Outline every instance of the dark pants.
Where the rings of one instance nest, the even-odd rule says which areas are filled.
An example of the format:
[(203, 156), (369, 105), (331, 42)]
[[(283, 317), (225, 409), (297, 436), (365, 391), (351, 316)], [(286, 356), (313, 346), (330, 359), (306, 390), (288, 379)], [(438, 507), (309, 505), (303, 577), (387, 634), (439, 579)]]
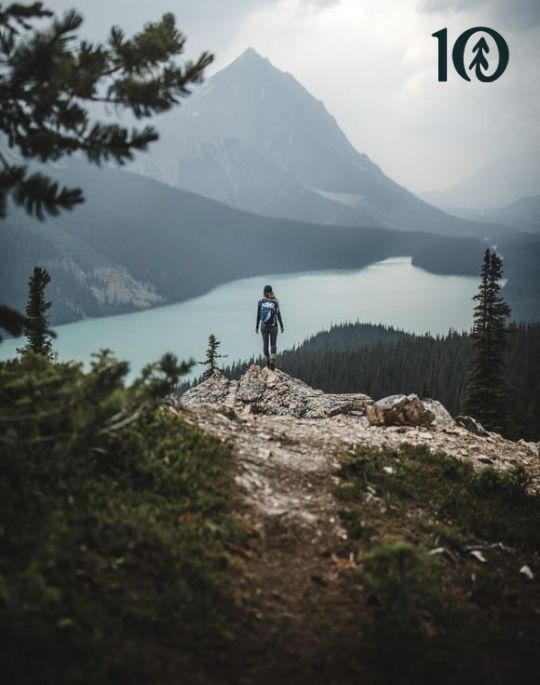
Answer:
[[(268, 360), (274, 361), (276, 356), (278, 328), (277, 324), (272, 326), (267, 326), (264, 324), (261, 325), (261, 332), (263, 340), (263, 350), (265, 358)], [(269, 343), (270, 345), (270, 352), (269, 349)]]

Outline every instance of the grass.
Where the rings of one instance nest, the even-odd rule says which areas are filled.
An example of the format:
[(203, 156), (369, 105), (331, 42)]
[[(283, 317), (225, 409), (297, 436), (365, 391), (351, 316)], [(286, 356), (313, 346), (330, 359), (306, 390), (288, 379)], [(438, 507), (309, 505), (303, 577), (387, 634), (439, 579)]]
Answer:
[[(349, 535), (359, 570), (348, 578), (349, 592), (365, 608), (359, 613), (358, 628), (368, 667), (367, 683), (459, 682), (490, 683), (524, 682), (535, 677), (539, 665), (535, 647), (540, 637), (540, 598), (537, 581), (530, 581), (518, 572), (524, 563), (537, 570), (540, 541), (540, 496), (528, 493), (528, 480), (522, 468), (502, 473), (491, 468), (475, 471), (470, 464), (441, 453), (431, 453), (428, 448), (405, 445), (399, 452), (359, 447), (342, 467), (336, 495), (341, 505), (340, 515)], [(469, 554), (474, 547), (484, 555), (485, 563)]]

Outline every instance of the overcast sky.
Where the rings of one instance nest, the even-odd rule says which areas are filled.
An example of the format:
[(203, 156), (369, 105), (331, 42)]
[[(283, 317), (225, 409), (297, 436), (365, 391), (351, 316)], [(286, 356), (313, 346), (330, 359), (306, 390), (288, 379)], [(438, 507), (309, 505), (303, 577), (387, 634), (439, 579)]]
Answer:
[[(250, 45), (280, 68), (293, 74), (312, 94), (323, 101), (357, 149), (368, 154), (390, 176), (415, 192), (448, 187), (493, 160), (540, 157), (540, 78), (540, 0), (152, 0), (46, 0), (45, 5), (58, 11), (75, 6), (85, 16), (85, 30), (92, 39), (104, 38), (111, 24), (118, 24), (129, 33), (168, 10), (175, 14), (180, 28), (188, 36), (187, 57), (207, 48), (217, 55), (212, 72), (225, 66)], [(449, 68), (448, 83), (437, 82), (437, 42), (430, 34), (447, 26), (451, 43), (465, 30), (472, 26), (488, 26), (502, 33), (510, 47), (510, 63), (503, 77), (492, 83), (465, 82)]]

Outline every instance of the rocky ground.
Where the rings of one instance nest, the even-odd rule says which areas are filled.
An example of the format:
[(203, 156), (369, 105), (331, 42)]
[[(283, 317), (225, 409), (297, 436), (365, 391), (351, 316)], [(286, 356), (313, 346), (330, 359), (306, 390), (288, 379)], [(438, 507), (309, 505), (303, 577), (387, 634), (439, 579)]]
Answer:
[[(533, 489), (540, 488), (539, 444), (506, 440), (497, 434), (484, 431), (473, 422), (462, 421), (476, 432), (456, 423), (440, 403), (432, 400), (419, 401), (415, 396), (395, 396), (376, 403), (365, 394), (325, 394), (284, 373), (252, 366), (239, 381), (231, 381), (219, 373), (171, 402), (170, 409), (231, 445), (238, 459), (239, 477), (248, 501), (261, 516), (278, 516), (314, 525), (326, 509), (331, 519), (331, 499), (326, 494), (336, 468), (350, 450), (359, 445), (395, 449), (404, 443), (428, 445), (431, 451), (440, 451), (470, 462), (479, 469), (486, 464), (502, 470), (521, 464), (532, 477)], [(381, 422), (381, 414), (386, 412), (395, 425), (371, 425)], [(404, 402), (416, 412), (395, 412)]]
[[(458, 424), (438, 402), (429, 400), (422, 402), (415, 396), (395, 396), (376, 403), (364, 394), (335, 395), (326, 394), (280, 372), (252, 366), (239, 381), (231, 381), (219, 373), (170, 402), (168, 409), (229, 444), (237, 460), (239, 482), (245, 495), (245, 519), (256, 532), (258, 543), (242, 552), (247, 557), (248, 581), (258, 598), (255, 610), (263, 625), (270, 626), (270, 633), (261, 633), (262, 643), (274, 640), (272, 631), (291, 635), (282, 648), (291, 649), (291, 656), (301, 647), (295, 643), (301, 639), (304, 652), (311, 632), (318, 631), (311, 641), (314, 651), (321, 642), (321, 631), (336, 629), (325, 623), (325, 601), (332, 605), (331, 614), (335, 616), (336, 604), (341, 603), (340, 620), (345, 627), (351, 607), (340, 592), (339, 576), (355, 566), (355, 560), (347, 552), (347, 533), (341, 525), (333, 492), (337, 482), (336, 471), (354, 447), (362, 445), (394, 449), (405, 443), (429, 446), (430, 450), (441, 451), (467, 461), (479, 468), (490, 465), (497, 469), (508, 469), (520, 463), (531, 474), (533, 490), (540, 488), (540, 464), (538, 444), (508, 441), (496, 434), (486, 432), (473, 421), (463, 420)], [(325, 588), (323, 604), (319, 591), (321, 586)]]

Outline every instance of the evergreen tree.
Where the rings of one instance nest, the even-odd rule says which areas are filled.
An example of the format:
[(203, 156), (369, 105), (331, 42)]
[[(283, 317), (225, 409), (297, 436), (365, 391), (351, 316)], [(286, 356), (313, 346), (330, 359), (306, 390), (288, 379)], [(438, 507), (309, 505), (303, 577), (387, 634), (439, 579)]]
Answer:
[[(141, 130), (93, 120), (88, 109), (93, 103), (111, 104), (116, 111), (127, 110), (138, 120), (169, 110), (190, 94), (190, 86), (202, 81), (204, 70), (213, 60), (213, 55), (205, 51), (194, 61), (179, 62), (178, 58), (184, 53), (185, 36), (177, 29), (174, 16), (168, 12), (157, 22), (146, 24), (142, 30), (129, 39), (118, 26), (112, 28), (105, 43), (97, 45), (77, 38), (83, 19), (72, 9), (59, 18), (40, 1), (29, 4), (15, 3), (5, 6), (0, 4), (0, 195), (0, 219), (7, 217), (8, 198), (41, 221), (48, 214), (54, 216), (84, 201), (81, 189), (62, 187), (46, 175), (16, 161), (20, 158), (41, 163), (53, 162), (78, 152), (90, 162), (98, 165), (111, 159), (122, 165), (132, 159), (134, 151), (144, 150), (159, 137), (154, 128), (147, 126)], [(22, 315), (5, 306), (0, 306), (0, 327), (15, 335), (20, 334), (25, 322)]]
[(53, 359), (53, 352), (50, 332), (48, 330), (48, 319), (45, 312), (51, 307), (51, 302), (45, 300), (45, 289), (50, 281), (50, 276), (46, 269), (36, 266), (29, 280), (28, 287), (28, 294), (26, 308), (26, 314), (27, 320), (31, 322), (31, 326), (25, 325), (24, 332), (27, 339), (27, 346), (19, 351), (23, 353), (30, 351), (43, 355), (50, 359)]
[[(158, 134), (152, 127), (136, 130), (92, 120), (87, 107), (92, 103), (107, 103), (119, 110), (129, 110), (138, 120), (166, 111), (190, 94), (189, 86), (202, 80), (204, 69), (214, 60), (211, 54), (203, 52), (195, 62), (187, 61), (183, 66), (175, 60), (184, 52), (185, 38), (177, 28), (173, 14), (165, 14), (160, 21), (148, 24), (129, 40), (118, 26), (112, 28), (106, 43), (101, 45), (78, 39), (76, 33), (83, 21), (81, 15), (71, 9), (59, 19), (39, 1), (28, 5), (14, 3), (5, 8), (0, 4), (0, 131), (5, 137), (9, 148), (25, 159), (48, 163), (80, 151), (91, 163), (99, 164), (110, 159), (122, 164), (132, 159), (134, 151), (147, 149), (148, 144), (158, 139)], [(55, 215), (84, 201), (80, 188), (63, 188), (42, 173), (30, 172), (27, 166), (14, 163), (8, 154), (0, 155), (0, 217), (6, 216), (8, 195), (29, 213), (42, 219), (46, 213)], [(43, 21), (50, 19), (49, 26), (41, 28)]]
[(481, 281), (478, 292), (473, 298), (477, 303), (474, 309), (474, 322), (471, 335), (472, 347), (472, 355), (462, 409), (476, 418), (489, 430), (505, 432), (508, 426), (508, 401), (509, 391), (506, 375), (507, 332), (506, 321), (511, 311), (501, 295), (502, 261), (495, 251), (487, 249), (485, 253), (481, 276)]
[(206, 353), (206, 361), (198, 363), (207, 367), (203, 374), (202, 379), (205, 380), (209, 378), (217, 371), (222, 371), (217, 365), (215, 360), (229, 356), (227, 355), (222, 355), (217, 352), (221, 343), (215, 336), (214, 334), (211, 334), (208, 339), (208, 347)]

